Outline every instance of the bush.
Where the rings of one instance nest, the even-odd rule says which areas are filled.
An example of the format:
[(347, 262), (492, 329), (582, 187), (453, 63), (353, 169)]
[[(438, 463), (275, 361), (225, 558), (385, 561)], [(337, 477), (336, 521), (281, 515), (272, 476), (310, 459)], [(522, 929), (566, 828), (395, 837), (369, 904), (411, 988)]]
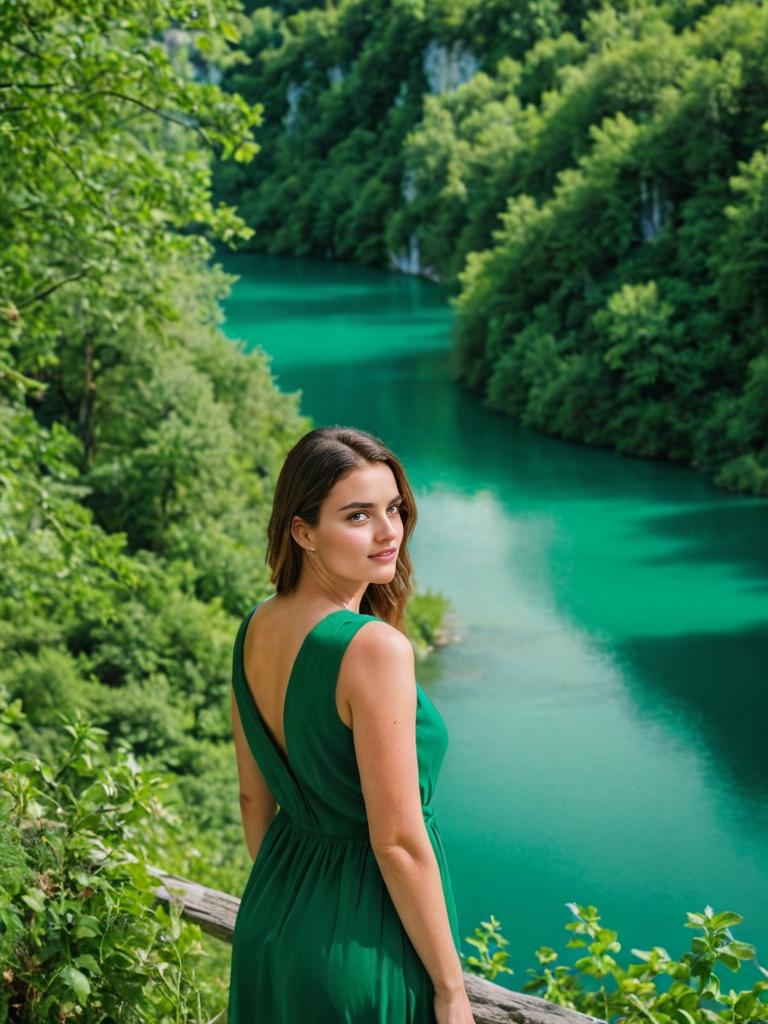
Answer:
[[(728, 911), (717, 913), (708, 905), (702, 913), (688, 913), (685, 927), (701, 931), (692, 940), (691, 949), (675, 961), (663, 947), (655, 946), (649, 951), (634, 949), (630, 951), (641, 961), (622, 968), (612, 955), (622, 950), (615, 931), (602, 927), (596, 907), (569, 903), (568, 907), (576, 919), (564, 926), (576, 936), (567, 943), (567, 947), (588, 950), (572, 967), (561, 964), (552, 967), (559, 955), (550, 947), (540, 947), (536, 952), (540, 970), (529, 969), (530, 979), (523, 987), (523, 991), (534, 991), (547, 1000), (608, 1021), (636, 1024), (737, 1024), (768, 1019), (768, 1005), (765, 998), (768, 980), (759, 980), (749, 989), (739, 992), (731, 988), (724, 992), (715, 969), (719, 964), (734, 972), (739, 971), (743, 961), (755, 960), (758, 971), (768, 979), (768, 972), (757, 963), (753, 945), (733, 939), (730, 929), (744, 920), (739, 914)], [(657, 978), (671, 981), (666, 991), (658, 991)]]
[(85, 1022), (200, 1022), (205, 1018), (194, 960), (202, 951), (200, 928), (181, 924), (178, 909), (158, 907), (147, 865), (164, 862), (167, 845), (173, 839), (174, 823), (158, 797), (165, 780), (141, 767), (125, 747), (112, 756), (104, 752), (105, 732), (81, 720), (66, 721), (61, 726), (69, 741), (58, 759), (49, 763), (29, 754), (0, 758), (0, 816), (5, 822), (0, 832), (0, 952), (5, 983), (0, 1008), (7, 1018), (20, 1024), (37, 1024), (74, 1019)]

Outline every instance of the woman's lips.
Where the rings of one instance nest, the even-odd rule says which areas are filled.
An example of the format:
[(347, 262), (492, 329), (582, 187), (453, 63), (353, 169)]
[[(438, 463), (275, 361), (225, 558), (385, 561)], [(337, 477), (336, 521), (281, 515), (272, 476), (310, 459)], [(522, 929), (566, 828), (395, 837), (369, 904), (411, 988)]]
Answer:
[(388, 561), (395, 557), (397, 553), (397, 549), (393, 548), (381, 553), (375, 555), (367, 556), (370, 558), (381, 561)]

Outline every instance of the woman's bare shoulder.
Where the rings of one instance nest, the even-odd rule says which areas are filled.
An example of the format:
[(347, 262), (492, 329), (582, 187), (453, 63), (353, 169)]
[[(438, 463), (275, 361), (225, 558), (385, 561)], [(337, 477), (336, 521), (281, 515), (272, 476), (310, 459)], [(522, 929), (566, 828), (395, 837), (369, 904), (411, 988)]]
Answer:
[(356, 631), (343, 656), (338, 680), (337, 695), (342, 703), (349, 706), (351, 723), (347, 723), (358, 736), (368, 735), (391, 724), (392, 716), (406, 720), (413, 717), (417, 705), (414, 650), (410, 641), (400, 630), (380, 619), (370, 619)]
[(339, 676), (339, 693), (342, 700), (377, 704), (382, 707), (381, 694), (387, 692), (390, 702), (398, 692), (406, 702), (411, 701), (411, 691), (415, 691), (415, 660), (413, 647), (409, 639), (395, 627), (379, 619), (371, 619), (363, 624), (355, 633), (343, 656)]
[(357, 630), (349, 644), (348, 651), (353, 661), (359, 658), (368, 659), (373, 658), (412, 659), (414, 654), (411, 642), (400, 630), (379, 618), (374, 618), (366, 622)]

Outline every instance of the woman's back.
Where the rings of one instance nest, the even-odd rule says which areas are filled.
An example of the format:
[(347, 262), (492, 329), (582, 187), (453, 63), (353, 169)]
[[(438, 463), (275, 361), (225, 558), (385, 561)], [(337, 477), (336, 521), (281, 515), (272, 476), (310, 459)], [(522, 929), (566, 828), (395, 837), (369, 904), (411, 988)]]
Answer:
[[(359, 628), (378, 617), (340, 608), (325, 616), (294, 643), (295, 655), (289, 664), (280, 664), (285, 643), (260, 644), (268, 653), (260, 676), (258, 637), (257, 625), (267, 628), (270, 622), (255, 623), (244, 665), (244, 640), (253, 611), (241, 622), (233, 653), (233, 688), (247, 743), (280, 809), (267, 830), (244, 890), (233, 939), (229, 1024), (291, 1024), (306, 1019), (321, 1024), (384, 1024), (434, 1021), (432, 983), (395, 910), (372, 849), (352, 730), (341, 717), (345, 709), (337, 690), (341, 659)], [(459, 949), (458, 923), (447, 864), (431, 800), (448, 741), (446, 726), (434, 705), (417, 683), (416, 741), (422, 814), (439, 867), (455, 945)], [(250, 690), (245, 664), (249, 665), (260, 689)]]

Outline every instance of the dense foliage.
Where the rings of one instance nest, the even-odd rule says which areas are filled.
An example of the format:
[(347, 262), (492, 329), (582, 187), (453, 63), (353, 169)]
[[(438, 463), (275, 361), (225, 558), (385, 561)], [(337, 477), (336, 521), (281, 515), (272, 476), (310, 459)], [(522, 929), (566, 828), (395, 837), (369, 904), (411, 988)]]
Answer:
[[(287, 449), (312, 424), (299, 413), (298, 396), (276, 389), (265, 353), (231, 342), (221, 331), (221, 300), (233, 280), (210, 264), (214, 241), (230, 242), (251, 233), (232, 207), (211, 201), (211, 157), (250, 160), (261, 108), (218, 88), (215, 69), (239, 59), (235, 45), (243, 16), (226, 0), (62, 4), (36, 0), (0, 10), (0, 133), (2, 258), (0, 292), (0, 703), (24, 708), (7, 726), (17, 764), (6, 780), (15, 821), (0, 834), (0, 881), (21, 885), (19, 903), (0, 920), (3, 971), (18, 1020), (68, 1019), (67, 1004), (88, 1001), (95, 1019), (185, 1020), (186, 1002), (173, 987), (181, 954), (197, 941), (156, 912), (147, 893), (131, 892), (142, 871), (108, 857), (93, 877), (83, 858), (111, 846), (232, 892), (238, 891), (250, 865), (241, 829), (229, 710), (232, 641), (240, 615), (271, 589), (263, 556), (273, 485)], [(422, 650), (434, 627), (438, 596), (423, 595), (414, 605), (409, 623)], [(156, 777), (167, 786), (164, 808), (178, 822), (160, 844), (152, 830)], [(97, 731), (73, 733), (62, 725), (61, 712), (89, 719)], [(228, 973), (225, 949), (216, 964), (220, 1001)], [(143, 814), (142, 835), (130, 823)]]
[(344, 0), (327, 4), (278, 3), (254, 8), (252, 28), (242, 42), (251, 62), (229, 69), (224, 85), (264, 104), (264, 122), (258, 133), (262, 151), (249, 169), (226, 164), (216, 169), (220, 189), (237, 200), (242, 215), (256, 230), (252, 245), (273, 253), (334, 257), (385, 266), (392, 243), (403, 240), (401, 231), (388, 239), (388, 221), (400, 203), (405, 165), (404, 141), (423, 116), (423, 100), (432, 83), (456, 83), (479, 65), (490, 69), (503, 55), (521, 57), (541, 38), (549, 38), (576, 26), (589, 4), (584, 0), (562, 5), (558, 0), (526, 0), (513, 6), (503, 0)]
[(55, 762), (19, 751), (17, 734), (2, 727), (21, 712), (15, 707), (0, 718), (3, 753), (0, 760), (0, 953), (4, 983), (0, 995), (0, 1019), (27, 1024), (47, 1024), (51, 1021), (202, 1022), (214, 1019), (204, 1009), (220, 995), (195, 968), (203, 953), (199, 927), (181, 923), (179, 908), (158, 905), (146, 865), (176, 860), (178, 822), (162, 804), (163, 779), (139, 765), (126, 746), (109, 758), (104, 749), (105, 732), (81, 722), (60, 724), (66, 739)]
[(239, 615), (269, 588), (264, 561), (264, 534), (273, 484), (284, 452), (309, 424), (298, 412), (298, 397), (277, 391), (263, 351), (247, 354), (220, 331), (220, 300), (231, 279), (209, 266), (213, 240), (247, 236), (248, 230), (232, 208), (210, 200), (211, 154), (249, 159), (260, 111), (210, 82), (201, 54), (222, 63), (235, 59), (238, 15), (225, 0), (59, 4), (39, 0), (4, 7), (0, 16), (0, 132), (2, 255), (0, 274), (0, 681), (11, 698), (22, 697), (26, 717), (19, 726), (23, 746), (39, 755), (55, 757), (63, 739), (57, 711), (82, 712), (104, 729), (107, 748), (129, 739), (134, 755), (176, 773), (175, 795), (213, 881), (222, 864), (231, 888), (246, 862), (239, 825), (228, 700), (231, 645)]
[(467, 0), (411, 0), (385, 5), (375, 0), (346, 0), (333, 5), (276, 5), (255, 10), (255, 29), (244, 42), (252, 63), (231, 69), (226, 82), (265, 103), (264, 150), (249, 167), (223, 166), (216, 177), (224, 194), (237, 194), (256, 233), (248, 244), (271, 252), (329, 256), (435, 274), (459, 284), (454, 361), (455, 374), (494, 407), (537, 429), (630, 453), (693, 464), (725, 488), (768, 495), (768, 342), (764, 283), (768, 257), (768, 154), (764, 124), (768, 105), (768, 9), (760, 3), (619, 1), (609, 4), (547, 2), (478, 4)]
[[(602, 924), (596, 907), (569, 903), (568, 907), (574, 918), (564, 926), (573, 936), (567, 944), (568, 948), (582, 951), (573, 964), (555, 964), (559, 954), (551, 947), (541, 947), (535, 952), (540, 967), (528, 970), (531, 979), (523, 985), (523, 991), (533, 991), (550, 1001), (610, 1022), (670, 1024), (741, 1024), (768, 1019), (768, 971), (759, 964), (754, 945), (734, 938), (732, 928), (742, 923), (742, 915), (728, 911), (717, 913), (708, 905), (703, 912), (688, 912), (685, 927), (701, 933), (692, 937), (691, 948), (676, 959), (663, 947), (655, 946), (650, 950), (632, 949), (631, 954), (640, 961), (622, 966), (614, 955), (622, 950), (617, 933)], [(723, 989), (719, 969), (724, 967), (733, 972), (740, 972), (743, 962), (751, 962), (758, 976), (749, 989)]]

